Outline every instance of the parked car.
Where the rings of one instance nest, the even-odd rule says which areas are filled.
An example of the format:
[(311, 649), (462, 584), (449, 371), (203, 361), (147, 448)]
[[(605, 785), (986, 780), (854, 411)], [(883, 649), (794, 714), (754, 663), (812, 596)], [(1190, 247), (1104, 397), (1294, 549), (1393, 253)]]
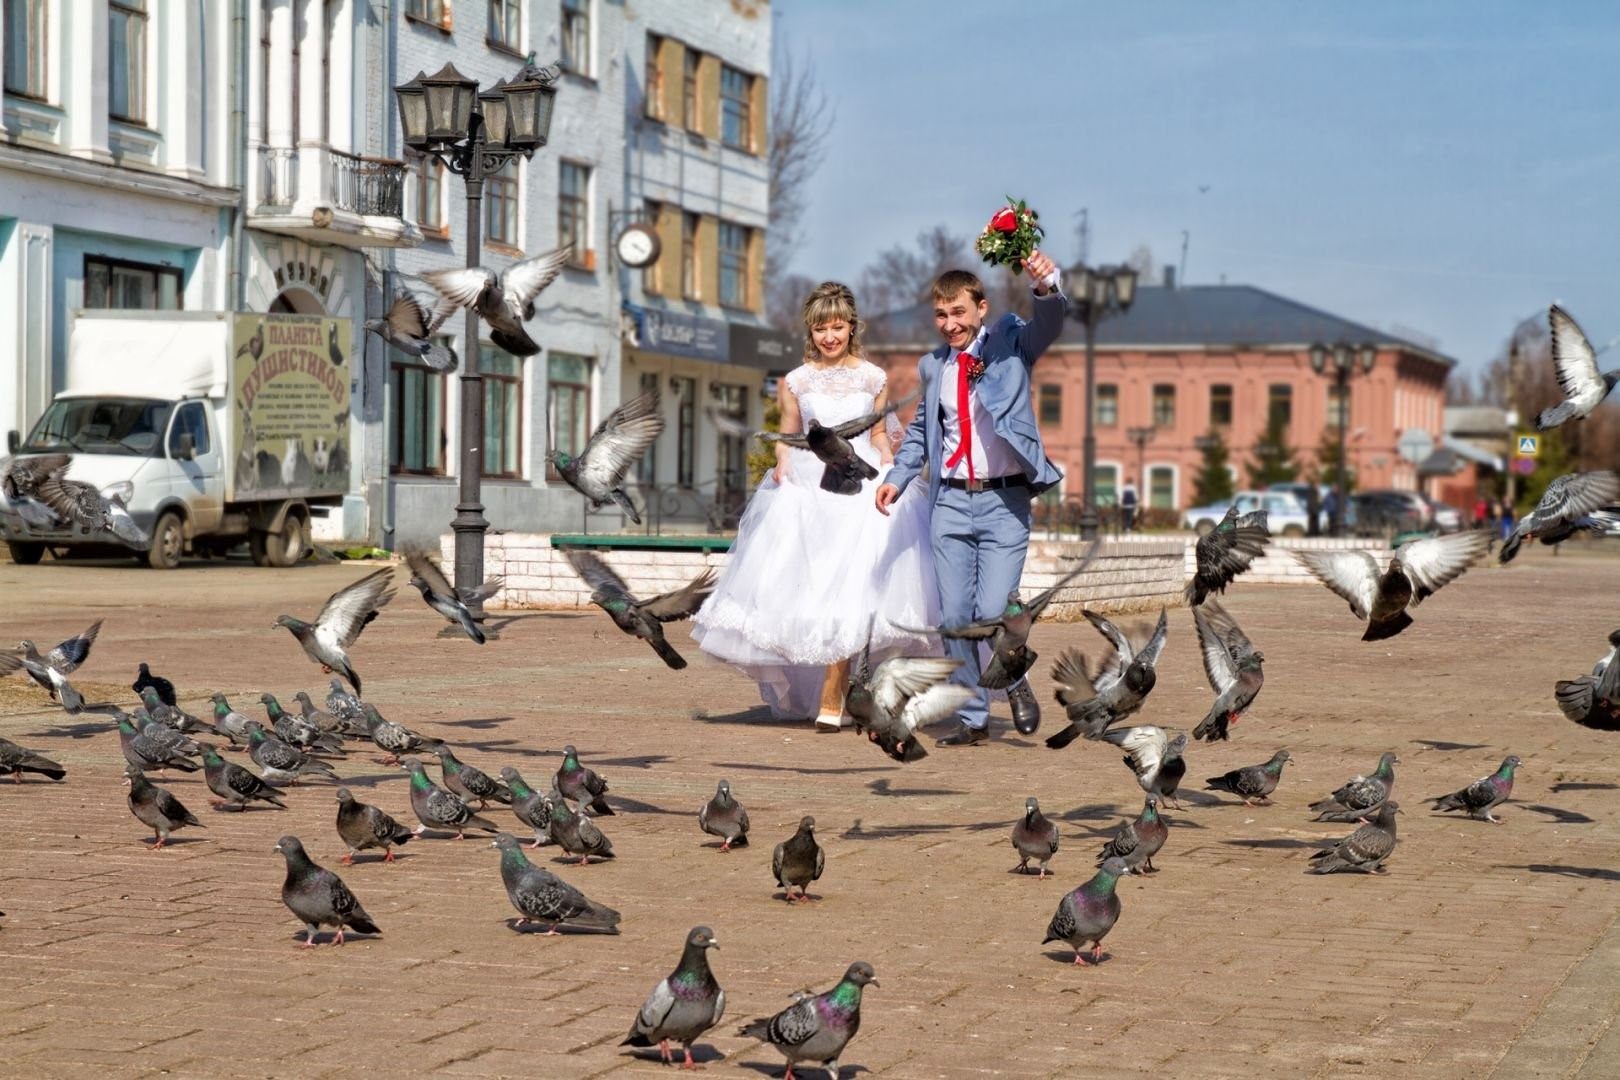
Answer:
[[(1331, 485), (1321, 484), (1314, 485), (1304, 482), (1269, 484), (1266, 490), (1294, 494), (1308, 509), (1312, 493), (1314, 490), (1318, 512), (1319, 531), (1325, 536), (1332, 526), (1329, 498), (1333, 490)], [(1346, 527), (1353, 527), (1355, 521), (1353, 503), (1346, 511)]]
[(1201, 536), (1210, 532), (1225, 515), (1229, 507), (1235, 503), (1239, 515), (1262, 509), (1266, 510), (1268, 527), (1272, 534), (1286, 536), (1304, 536), (1308, 529), (1309, 515), (1303, 502), (1293, 493), (1274, 490), (1262, 491), (1242, 491), (1235, 494), (1233, 499), (1187, 510), (1183, 516), (1182, 527), (1194, 530)]
[(1358, 533), (1364, 535), (1385, 535), (1428, 530), (1434, 527), (1434, 514), (1423, 497), (1413, 492), (1388, 489), (1375, 489), (1354, 493), (1350, 498), (1356, 509)]
[(1431, 512), (1431, 519), (1435, 530), (1441, 533), (1451, 533), (1461, 531), (1464, 526), (1461, 512), (1456, 508), (1426, 496), (1421, 496)]

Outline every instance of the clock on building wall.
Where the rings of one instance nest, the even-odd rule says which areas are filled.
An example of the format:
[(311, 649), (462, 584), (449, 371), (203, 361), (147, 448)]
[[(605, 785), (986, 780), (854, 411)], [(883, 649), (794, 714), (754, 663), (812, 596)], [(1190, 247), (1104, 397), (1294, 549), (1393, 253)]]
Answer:
[(615, 249), (620, 262), (632, 268), (643, 268), (657, 261), (661, 251), (661, 243), (657, 234), (650, 226), (640, 223), (632, 223), (624, 228), (615, 242)]

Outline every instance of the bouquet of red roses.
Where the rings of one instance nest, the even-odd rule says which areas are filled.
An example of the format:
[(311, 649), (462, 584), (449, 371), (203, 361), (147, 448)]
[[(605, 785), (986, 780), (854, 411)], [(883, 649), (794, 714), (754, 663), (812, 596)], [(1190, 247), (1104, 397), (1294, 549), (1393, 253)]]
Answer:
[(1015, 274), (1020, 272), (1022, 263), (1036, 248), (1045, 231), (1038, 223), (1038, 214), (1021, 200), (1015, 200), (1009, 195), (1007, 204), (996, 212), (975, 242), (975, 248), (985, 262), (993, 266), (1009, 265)]

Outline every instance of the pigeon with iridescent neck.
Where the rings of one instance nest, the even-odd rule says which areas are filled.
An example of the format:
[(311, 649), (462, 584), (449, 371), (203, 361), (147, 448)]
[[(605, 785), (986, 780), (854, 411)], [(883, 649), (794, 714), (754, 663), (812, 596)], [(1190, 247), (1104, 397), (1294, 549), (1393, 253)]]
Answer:
[(340, 754), (344, 753), (341, 736), (334, 733), (323, 732), (301, 716), (287, 713), (273, 694), (265, 693), (259, 699), (264, 706), (272, 729), (278, 738), (299, 749), (311, 752), (318, 751)]
[(421, 823), (415, 834), (420, 836), (428, 829), (455, 829), (455, 839), (462, 840), (466, 829), (473, 829), (493, 834), (501, 831), (494, 823), (477, 815), (458, 797), (435, 784), (429, 779), (420, 760), (412, 759), (402, 764), (410, 773), (410, 798), (413, 811)]
[(1156, 685), (1156, 665), (1167, 643), (1167, 611), (1161, 607), (1161, 615), (1151, 635), (1139, 649), (1109, 620), (1089, 610), (1083, 614), (1108, 641), (1111, 647), (1101, 660), (1095, 677), (1090, 674), (1084, 655), (1071, 648), (1062, 653), (1052, 672), (1054, 680), (1061, 685), (1054, 696), (1065, 708), (1070, 724), (1046, 739), (1047, 747), (1059, 750), (1081, 736), (1092, 739), (1100, 738), (1105, 730), (1138, 712)]
[(199, 768), (186, 754), (150, 739), (135, 727), (133, 719), (129, 714), (122, 714), (117, 720), (121, 750), (128, 763), (139, 770), (175, 768), (183, 772), (196, 772)]
[(213, 803), (215, 809), (243, 811), (253, 802), (265, 802), (279, 809), (287, 809), (277, 791), (247, 769), (225, 760), (213, 744), (203, 743), (200, 747), (207, 786), (219, 799)]
[(700, 608), (714, 588), (717, 580), (714, 569), (706, 569), (684, 587), (641, 601), (630, 593), (628, 585), (598, 557), (590, 552), (569, 550), (565, 557), (584, 582), (592, 588), (591, 602), (605, 611), (622, 632), (647, 642), (669, 668), (679, 670), (687, 667), (687, 662), (666, 640), (663, 623), (688, 619)]
[(332, 945), (343, 945), (345, 928), (368, 934), (382, 933), (354, 895), (338, 875), (313, 863), (298, 838), (289, 835), (281, 838), (274, 848), (285, 856), (287, 871), (281, 891), (283, 902), (306, 927), (308, 935), (302, 947), (312, 948), (320, 925), (334, 925), (338, 929)]
[(641, 525), (641, 518), (633, 502), (623, 488), (624, 479), (631, 467), (638, 463), (657, 440), (666, 425), (660, 407), (659, 391), (654, 389), (618, 406), (594, 431), (583, 450), (576, 455), (557, 449), (548, 452), (546, 458), (566, 482), (585, 497), (592, 509), (598, 509), (611, 503), (617, 504), (633, 524)]
[(1311, 804), (1308, 809), (1315, 812), (1317, 821), (1353, 822), (1376, 813), (1380, 806), (1391, 797), (1395, 780), (1393, 766), (1401, 760), (1392, 752), (1385, 752), (1381, 757), (1377, 767), (1371, 774), (1354, 776), (1326, 798)]
[(1060, 940), (1075, 949), (1074, 964), (1084, 964), (1085, 946), (1090, 945), (1091, 964), (1100, 964), (1103, 957), (1101, 942), (1119, 920), (1122, 906), (1116, 891), (1118, 879), (1128, 873), (1126, 862), (1116, 857), (1106, 859), (1093, 877), (1063, 897), (1047, 929), (1043, 944)]
[(1516, 770), (1523, 765), (1518, 755), (1509, 755), (1504, 759), (1496, 772), (1484, 777), (1461, 789), (1448, 795), (1431, 798), (1435, 810), (1443, 812), (1461, 810), (1474, 819), (1496, 823), (1502, 823), (1491, 811), (1511, 796)]
[(501, 776), (512, 796), (510, 803), (511, 809), (519, 821), (534, 831), (534, 841), (528, 846), (537, 848), (551, 842), (549, 835), (550, 807), (544, 795), (530, 787), (518, 771), (510, 766), (500, 769)]
[(367, 702), (361, 707), (369, 735), (375, 745), (390, 756), (381, 763), (397, 765), (401, 763), (401, 755), (409, 753), (434, 752), (443, 744), (441, 740), (421, 735), (395, 722), (383, 718), (376, 708)]
[(856, 962), (849, 966), (840, 982), (833, 989), (818, 995), (801, 997), (786, 1009), (771, 1017), (758, 1019), (741, 1028), (738, 1034), (772, 1043), (787, 1059), (788, 1065), (784, 1080), (793, 1080), (793, 1065), (802, 1062), (819, 1062), (835, 1077), (839, 1077), (839, 1059), (860, 1028), (862, 996), (865, 986), (880, 986), (870, 963)]
[(603, 859), (615, 858), (611, 843), (589, 818), (583, 805), (576, 809), (571, 807), (554, 786), (546, 801), (549, 808), (549, 835), (567, 854), (579, 857), (580, 866), (588, 865), (592, 857)]
[(1312, 864), (1305, 872), (1309, 874), (1324, 874), (1340, 872), (1385, 873), (1383, 863), (1393, 853), (1397, 840), (1395, 816), (1399, 811), (1399, 805), (1392, 801), (1384, 801), (1374, 815), (1359, 819), (1364, 823), (1350, 835), (1318, 851), (1309, 858)]
[(591, 812), (603, 816), (613, 816), (614, 812), (604, 799), (608, 787), (606, 781), (589, 767), (581, 764), (574, 745), (566, 745), (564, 749), (564, 759), (555, 776), (555, 785), (563, 797), (588, 807)]
[(1270, 797), (1277, 787), (1284, 766), (1291, 758), (1287, 749), (1279, 749), (1267, 763), (1242, 767), (1206, 780), (1206, 790), (1224, 791), (1239, 796), (1245, 805), (1252, 806), (1259, 804), (1271, 805)]
[(1131, 873), (1155, 873), (1151, 859), (1163, 846), (1168, 836), (1168, 826), (1158, 812), (1158, 799), (1151, 795), (1146, 798), (1140, 815), (1137, 819), (1123, 823), (1112, 838), (1101, 849), (1098, 865), (1111, 858), (1120, 858)]
[(510, 805), (513, 793), (503, 784), (493, 779), (479, 769), (459, 761), (448, 745), (442, 744), (435, 748), (442, 768), (443, 787), (460, 797), (469, 804), (474, 799), (478, 800), (480, 810), (486, 808), (489, 800)]
[(233, 709), (223, 693), (216, 693), (211, 696), (214, 728), (229, 739), (234, 748), (248, 745), (248, 728), (251, 718)]
[(380, 808), (355, 800), (348, 788), (341, 787), (335, 792), (339, 807), (336, 820), (336, 830), (348, 849), (340, 861), (343, 865), (352, 865), (355, 855), (366, 849), (380, 847), (385, 851), (383, 862), (395, 862), (392, 847), (405, 844), (414, 836), (411, 830), (402, 825)]
[(1028, 873), (1028, 863), (1032, 858), (1038, 861), (1040, 878), (1047, 876), (1049, 860), (1058, 852), (1060, 837), (1056, 825), (1042, 814), (1035, 796), (1029, 796), (1026, 800), (1024, 815), (1014, 824), (1011, 836), (1012, 843), (1019, 855), (1021, 861), (1015, 869), (1022, 873)]
[(590, 900), (582, 893), (547, 870), (531, 864), (515, 837), (502, 831), (491, 843), (501, 852), (501, 874), (510, 901), (519, 913), (517, 928), (532, 922), (549, 924), (547, 935), (556, 935), (558, 925), (617, 935), (620, 912)]
[(679, 964), (671, 974), (654, 987), (632, 1024), (627, 1038), (620, 1044), (642, 1047), (658, 1044), (662, 1062), (670, 1065), (674, 1061), (670, 1044), (675, 1041), (683, 1045), (686, 1069), (696, 1069), (691, 1050), (693, 1042), (721, 1021), (725, 1008), (725, 993), (716, 980), (708, 963), (707, 950), (719, 947), (712, 930), (704, 925), (689, 931)]

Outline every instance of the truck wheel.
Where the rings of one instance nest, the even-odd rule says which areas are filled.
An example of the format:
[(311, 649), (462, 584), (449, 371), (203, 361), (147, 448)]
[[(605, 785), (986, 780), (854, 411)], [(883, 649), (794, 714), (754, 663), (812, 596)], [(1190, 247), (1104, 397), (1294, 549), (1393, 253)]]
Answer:
[(45, 544), (37, 542), (13, 541), (7, 544), (11, 561), (19, 565), (36, 565), (41, 561), (45, 552)]
[(147, 553), (147, 563), (152, 569), (171, 570), (179, 566), (184, 543), (184, 533), (183, 524), (178, 514), (172, 511), (165, 511), (155, 522), (151, 536), (151, 546)]
[(297, 514), (289, 513), (284, 519), (283, 528), (279, 535), (267, 536), (267, 552), (270, 559), (270, 565), (280, 567), (292, 567), (303, 557), (308, 547), (307, 538), (307, 526), (303, 518)]
[(1299, 538), (1306, 536), (1306, 530), (1302, 527), (1298, 525), (1288, 525), (1282, 531), (1282, 536), (1289, 538)]

